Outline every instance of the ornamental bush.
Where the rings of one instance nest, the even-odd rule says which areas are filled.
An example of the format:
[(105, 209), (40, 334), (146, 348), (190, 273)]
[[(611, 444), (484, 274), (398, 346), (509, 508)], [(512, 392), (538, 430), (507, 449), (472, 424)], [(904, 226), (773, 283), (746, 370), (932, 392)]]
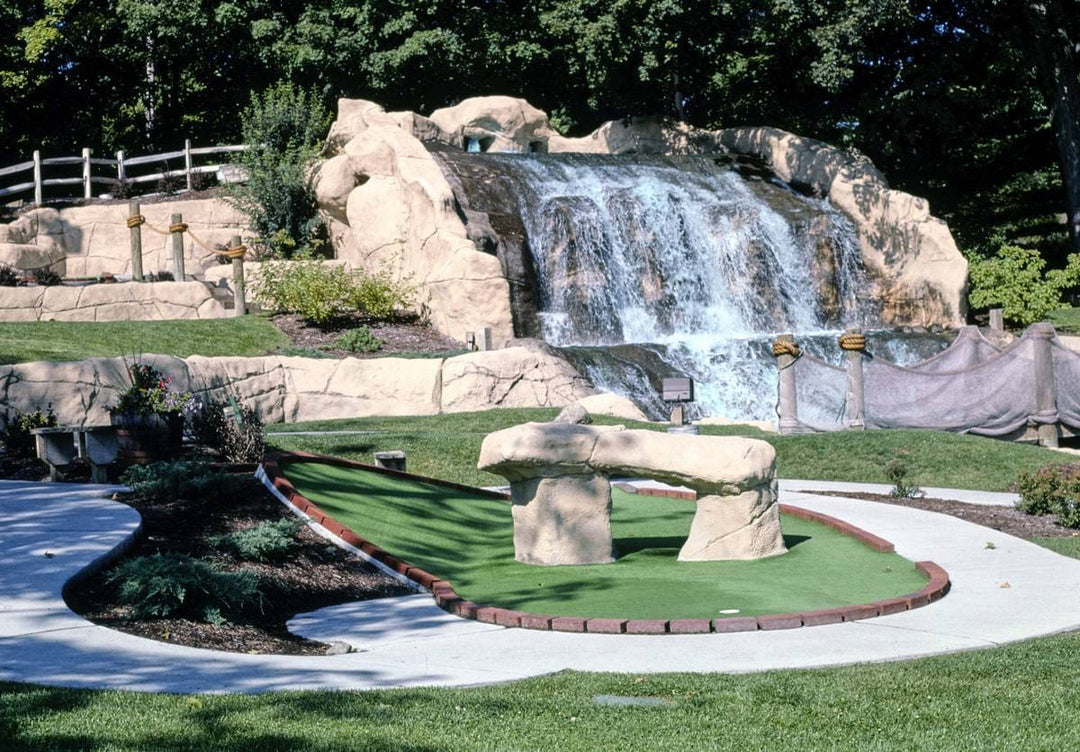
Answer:
[(394, 281), (388, 270), (372, 274), (356, 270), (350, 270), (342, 265), (308, 257), (290, 261), (280, 260), (265, 262), (252, 286), (253, 294), (263, 307), (277, 311), (298, 314), (314, 324), (323, 324), (337, 317), (357, 313), (377, 318), (386, 318), (410, 304), (413, 291), (410, 286)]
[(229, 462), (248, 463), (261, 461), (265, 453), (265, 439), (262, 421), (251, 407), (244, 405), (236, 396), (230, 396), (226, 402), (215, 401), (207, 402), (192, 418), (191, 425), (196, 441), (216, 451), (222, 459)]
[(1017, 506), (1019, 510), (1028, 514), (1039, 516), (1050, 514), (1057, 515), (1059, 525), (1071, 529), (1080, 528), (1080, 462), (1064, 465), (1053, 465), (1044, 467), (1032, 473), (1024, 472), (1020, 474), (1016, 485), (1021, 498)]
[(227, 501), (243, 493), (257, 482), (251, 476), (230, 474), (215, 470), (205, 462), (195, 460), (158, 461), (147, 465), (132, 465), (121, 475), (120, 482), (129, 487), (136, 496), (147, 501), (169, 502), (181, 499), (198, 500), (214, 503)]
[(385, 342), (375, 337), (368, 326), (361, 326), (347, 332), (335, 340), (334, 347), (351, 352), (369, 353), (378, 351)]
[(251, 528), (213, 537), (209, 542), (215, 549), (232, 555), (244, 561), (269, 562), (284, 559), (297, 545), (297, 536), (302, 524), (296, 519), (283, 519), (275, 522), (263, 522)]
[(1063, 307), (1062, 295), (1065, 290), (1080, 284), (1080, 254), (1069, 255), (1066, 269), (1057, 269), (1044, 273), (1046, 262), (1035, 250), (1004, 244), (993, 258), (985, 259), (971, 259), (969, 267), (971, 289), (968, 302), (975, 308), (1002, 307), (1005, 320), (1025, 326), (1044, 319), (1049, 312)]
[(117, 596), (120, 603), (133, 606), (136, 618), (165, 618), (185, 616), (213, 623), (225, 622), (224, 613), (236, 612), (249, 605), (260, 604), (263, 598), (257, 576), (251, 571), (222, 572), (201, 560), (175, 553), (157, 554), (125, 560), (109, 572), (106, 578), (109, 583), (118, 586)]
[(6, 454), (13, 459), (28, 459), (36, 456), (36, 446), (34, 437), (31, 433), (32, 429), (58, 426), (58, 419), (50, 403), (44, 411), (37, 411), (26, 413), (15, 411), (14, 416), (10, 418), (5, 432), (2, 437)]

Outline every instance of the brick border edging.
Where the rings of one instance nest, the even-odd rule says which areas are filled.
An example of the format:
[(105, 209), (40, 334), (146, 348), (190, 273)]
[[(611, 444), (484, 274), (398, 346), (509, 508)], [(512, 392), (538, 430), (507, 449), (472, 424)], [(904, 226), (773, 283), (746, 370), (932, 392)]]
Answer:
[[(478, 604), (458, 596), (451, 583), (399, 559), (342, 525), (301, 494), (282, 473), (279, 460), (314, 461), (355, 468), (507, 500), (508, 495), (342, 459), (303, 452), (276, 452), (267, 455), (262, 464), (267, 479), (294, 506), (330, 532), (385, 566), (431, 592), (438, 606), (453, 615), (486, 623), (537, 630), (615, 634), (672, 634), (721, 633), (798, 628), (854, 621), (893, 614), (925, 606), (945, 596), (951, 587), (948, 572), (932, 561), (915, 562), (915, 569), (930, 580), (920, 591), (871, 603), (785, 614), (725, 618), (640, 619), (596, 618), (543, 615)], [(892, 543), (836, 518), (783, 503), (779, 508), (786, 514), (822, 523), (879, 551), (893, 552)], [(695, 498), (692, 492), (634, 488), (634, 493), (672, 498)]]

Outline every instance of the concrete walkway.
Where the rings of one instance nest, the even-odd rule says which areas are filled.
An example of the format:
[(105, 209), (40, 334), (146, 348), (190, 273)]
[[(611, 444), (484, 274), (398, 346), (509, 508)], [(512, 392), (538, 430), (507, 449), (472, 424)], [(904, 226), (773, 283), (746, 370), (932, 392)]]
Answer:
[(311, 637), (349, 642), (360, 651), (335, 658), (245, 655), (189, 648), (139, 638), (92, 625), (67, 610), (60, 594), (66, 580), (126, 542), (138, 528), (138, 516), (127, 507), (104, 499), (105, 487), (0, 482), (0, 679), (56, 685), (170, 692), (254, 692), (288, 689), (343, 688), (367, 689), (430, 685), (460, 686), (513, 680), (566, 669), (639, 673), (668, 671), (741, 672), (894, 660), (984, 647), (1080, 628), (1080, 561), (1065, 558), (1027, 542), (947, 516), (890, 505), (782, 491), (781, 500), (836, 516), (895, 542), (898, 553), (912, 560), (934, 560), (952, 576), (953, 591), (941, 601), (914, 611), (859, 622), (782, 631), (722, 634), (647, 636), (576, 634), (509, 629), (456, 619), (439, 610), (425, 594), (343, 605), (296, 617), (291, 627)]

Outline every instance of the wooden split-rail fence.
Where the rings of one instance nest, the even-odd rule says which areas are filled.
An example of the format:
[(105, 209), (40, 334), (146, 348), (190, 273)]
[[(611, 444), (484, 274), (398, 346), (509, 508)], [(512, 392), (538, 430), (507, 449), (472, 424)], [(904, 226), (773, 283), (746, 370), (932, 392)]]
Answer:
[[(42, 158), (40, 151), (34, 151), (32, 160), (0, 168), (0, 180), (25, 173), (31, 173), (31, 180), (7, 185), (0, 184), (0, 199), (33, 191), (33, 203), (40, 205), (44, 202), (45, 188), (57, 186), (81, 186), (82, 199), (94, 198), (94, 184), (113, 186), (126, 183), (144, 183), (182, 176), (188, 189), (192, 189), (196, 174), (215, 174), (224, 182), (230, 182), (241, 177), (233, 173), (229, 164), (213, 164), (195, 165), (196, 160), (213, 155), (241, 152), (250, 148), (245, 145), (233, 145), (192, 148), (190, 140), (185, 140), (184, 148), (177, 151), (127, 158), (124, 151), (117, 151), (115, 159), (92, 157), (92, 150), (83, 148), (81, 156), (69, 156)], [(68, 177), (44, 177), (45, 168), (81, 166), (81, 175)], [(148, 165), (159, 165), (159, 171), (147, 174), (131, 174), (131, 168), (142, 167)], [(109, 175), (94, 174), (94, 167), (108, 168)], [(170, 169), (168, 164), (183, 160), (183, 166)]]

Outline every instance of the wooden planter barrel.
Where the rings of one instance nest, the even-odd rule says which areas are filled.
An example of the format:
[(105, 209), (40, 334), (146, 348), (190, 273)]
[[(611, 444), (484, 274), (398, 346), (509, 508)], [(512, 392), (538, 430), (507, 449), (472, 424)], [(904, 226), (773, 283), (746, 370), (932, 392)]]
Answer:
[(124, 464), (148, 464), (155, 461), (178, 458), (180, 452), (184, 425), (183, 415), (165, 415), (157, 413), (121, 413), (111, 415), (112, 424), (116, 427), (117, 443), (117, 461)]

